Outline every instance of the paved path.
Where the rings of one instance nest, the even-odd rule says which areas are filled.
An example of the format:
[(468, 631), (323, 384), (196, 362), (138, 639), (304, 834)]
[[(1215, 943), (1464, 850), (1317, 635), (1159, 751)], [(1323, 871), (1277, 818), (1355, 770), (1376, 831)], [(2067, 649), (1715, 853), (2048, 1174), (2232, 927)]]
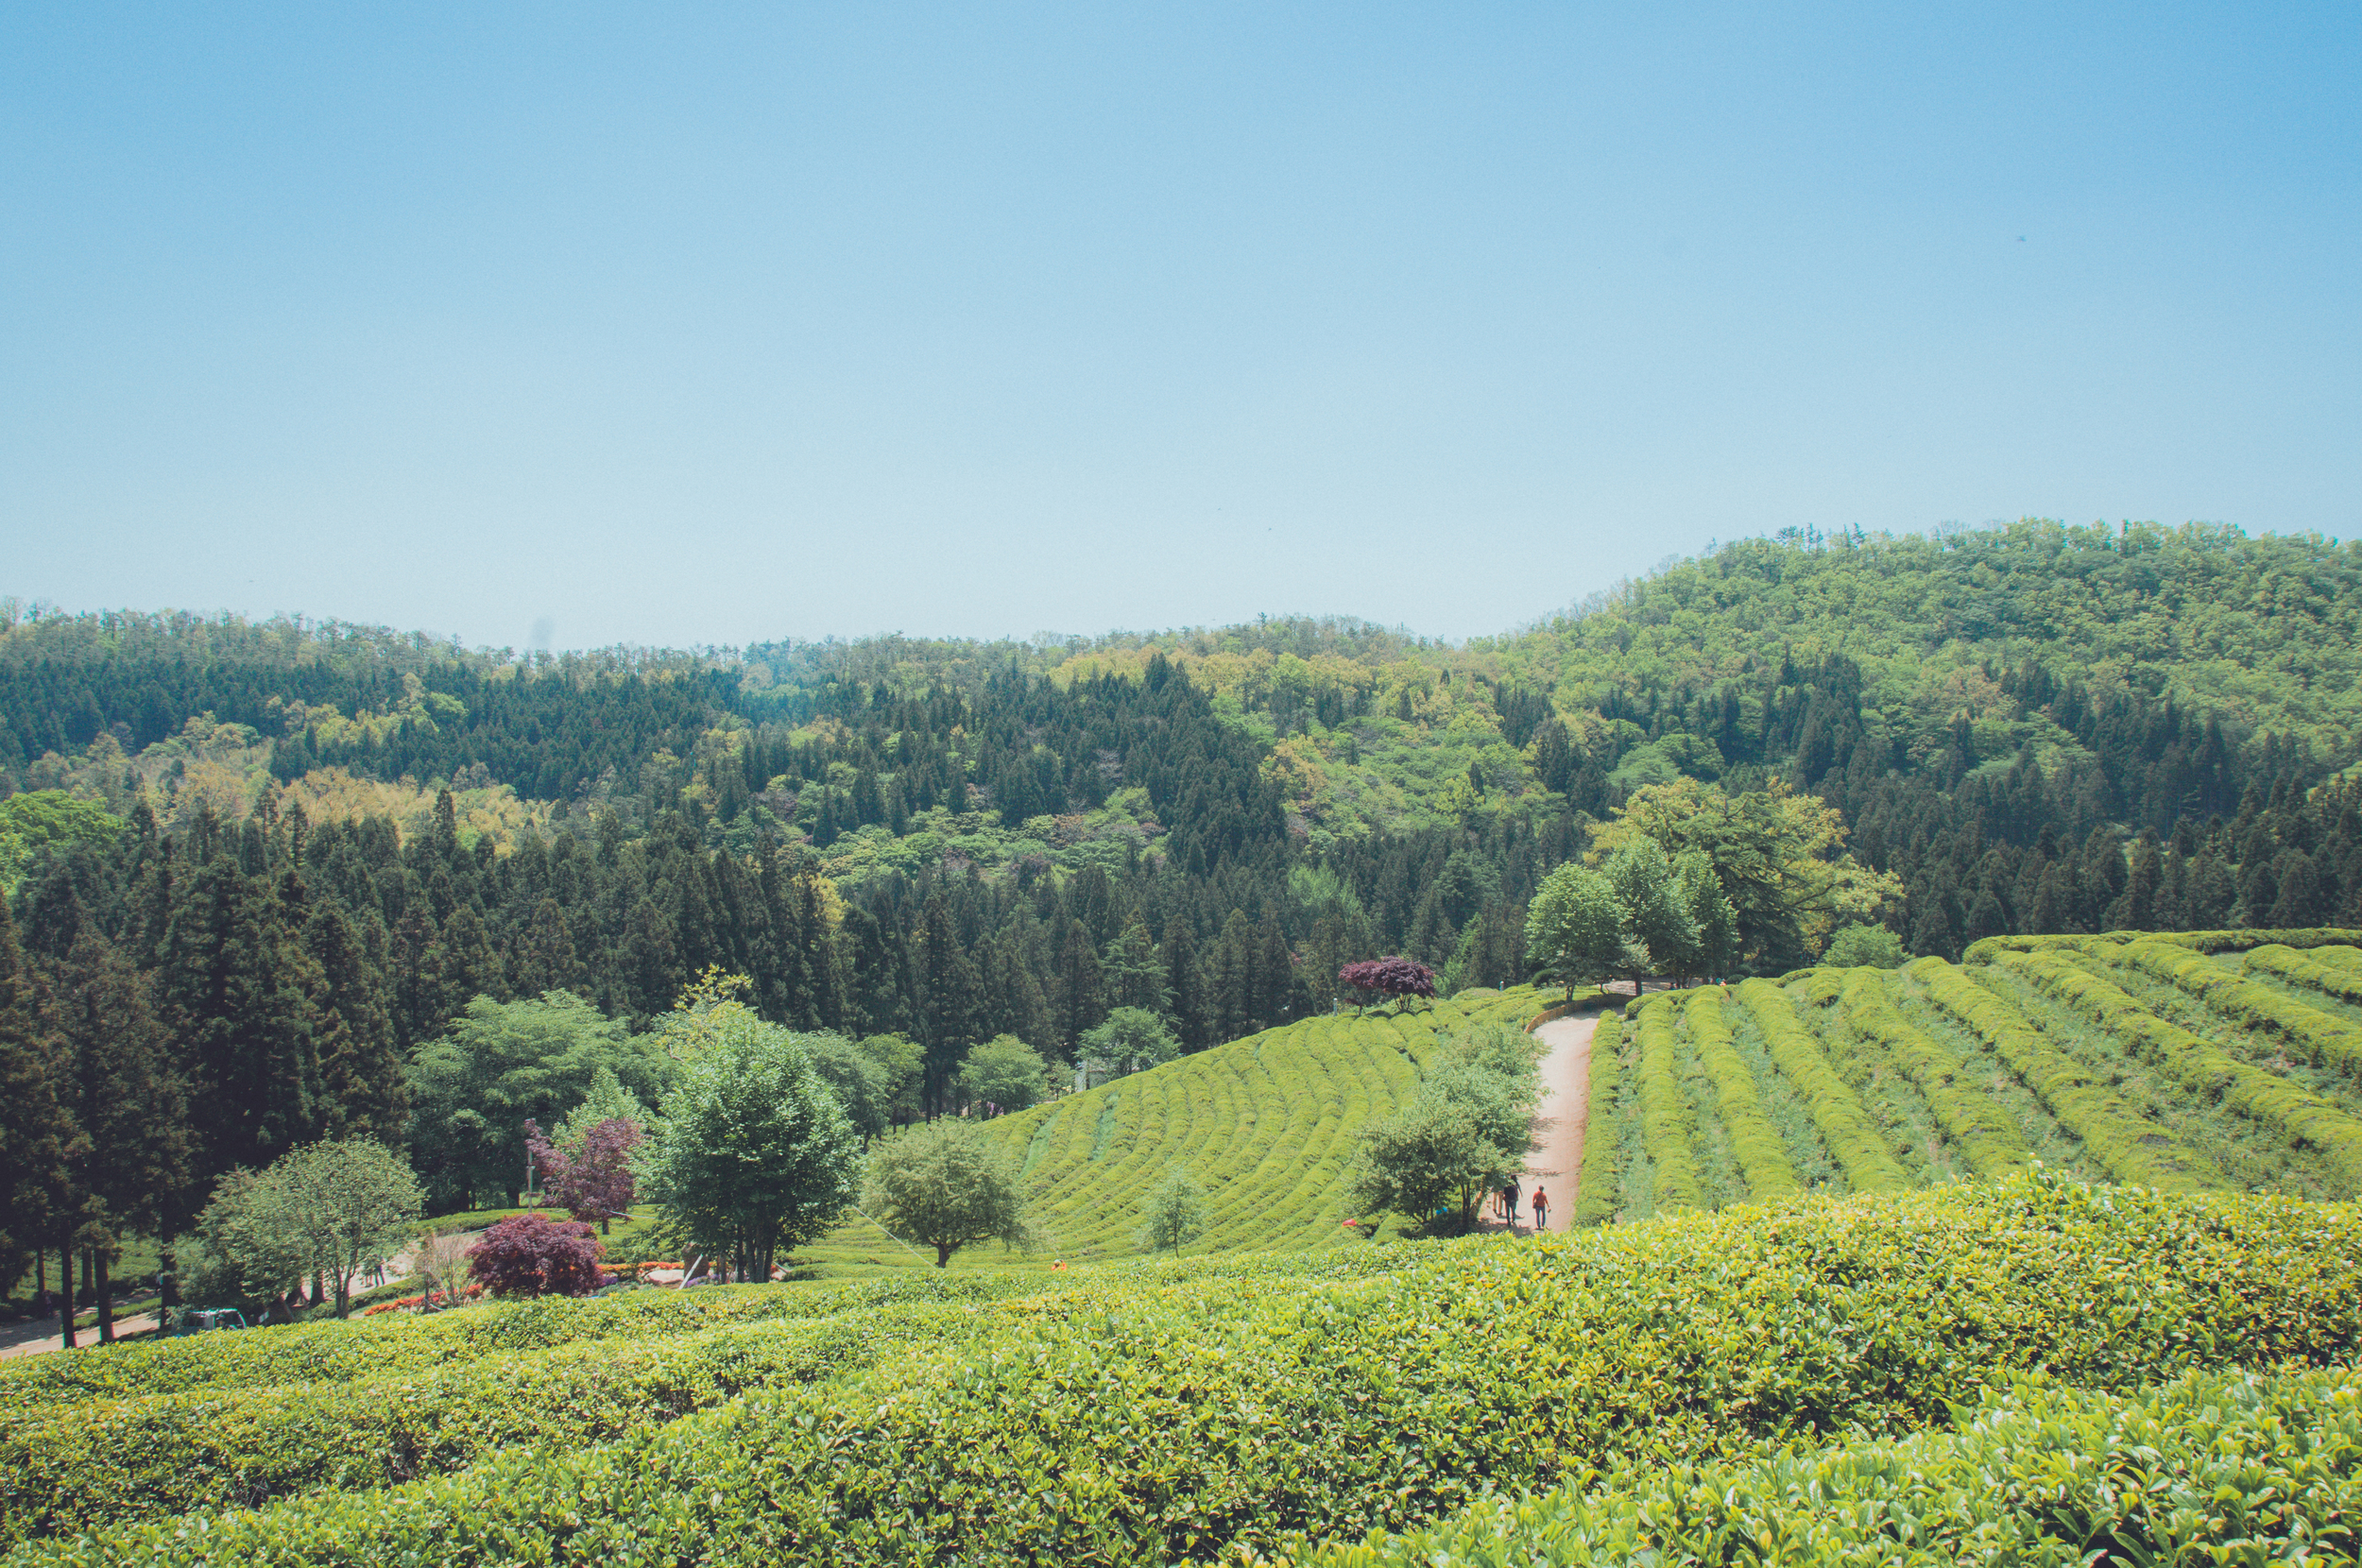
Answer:
[(1531, 1196), (1537, 1183), (1546, 1188), (1549, 1202), (1547, 1229), (1560, 1233), (1571, 1227), (1578, 1193), (1578, 1181), (1587, 1118), (1590, 1053), (1597, 1013), (1545, 1022), (1532, 1032), (1549, 1048), (1539, 1067), (1544, 1090), (1538, 1106), (1537, 1143), (1519, 1180), (1521, 1205), (1516, 1230), (1531, 1235)]

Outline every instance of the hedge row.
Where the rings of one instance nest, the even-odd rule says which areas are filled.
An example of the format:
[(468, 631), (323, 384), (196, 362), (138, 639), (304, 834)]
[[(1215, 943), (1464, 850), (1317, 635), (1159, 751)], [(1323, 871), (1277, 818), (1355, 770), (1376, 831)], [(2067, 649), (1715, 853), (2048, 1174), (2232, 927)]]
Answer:
[(1788, 1154), (1784, 1140), (1764, 1114), (1753, 1073), (1737, 1052), (1723, 1011), (1726, 990), (1708, 986), (1691, 994), (1685, 1014), (1690, 1035), (1716, 1090), (1718, 1113), (1730, 1138), (1750, 1198), (1759, 1201), (1794, 1195), (1804, 1190)]
[(2061, 947), (2079, 948), (2096, 943), (2121, 945), (2143, 941), (2159, 942), (2206, 954), (2245, 950), (2271, 944), (2302, 949), (2362, 945), (2362, 930), (2340, 928), (2309, 928), (2302, 929), (2240, 929), (2173, 932), (2111, 931), (2096, 935), (2016, 935), (1987, 937), (1969, 946), (1962, 959), (1965, 964), (1990, 963), (1999, 953), (2041, 951)]
[(1638, 1010), (1639, 1100), (1644, 1149), (1654, 1172), (1654, 1201), (1659, 1213), (1704, 1206), (1703, 1187), (1694, 1161), (1692, 1142), (1695, 1132), (1693, 1108), (1681, 1083), (1676, 1060), (1676, 1005), (1669, 997)]
[(1615, 1134), (1621, 1083), (1619, 1039), (1622, 1010), (1613, 1006), (1602, 1012), (1595, 1027), (1589, 1060), (1586, 1126), (1572, 1223), (1579, 1228), (1613, 1220), (1622, 1211), (1623, 1202), (1618, 1167), (1618, 1141)]
[(1865, 1192), (1891, 1191), (1908, 1186), (1909, 1180), (1850, 1085), (1838, 1074), (1797, 1016), (1792, 1004), (1781, 987), (1764, 980), (1749, 980), (1737, 987), (1737, 996), (1762, 1031), (1772, 1061), (1805, 1103), (1830, 1151), (1855, 1190)]
[(550, 1350), (496, 1355), (399, 1378), (171, 1395), (92, 1404), (18, 1427), (0, 1442), (0, 1543), (124, 1520), (160, 1518), (199, 1508), (231, 1508), (317, 1490), (371, 1488), (460, 1468), (517, 1444), (557, 1449), (610, 1440), (638, 1428), (718, 1405), (751, 1389), (839, 1376), (870, 1364), (889, 1348), (966, 1326), (970, 1305), (932, 1304), (884, 1308), (813, 1321), (758, 1323), (651, 1339), (582, 1341)]
[(1886, 972), (1868, 968), (1851, 971), (1842, 992), (1842, 1018), (1857, 1034), (1881, 1048), (1919, 1089), (1944, 1133), (1963, 1153), (1969, 1166), (1979, 1175), (1997, 1176), (2027, 1167), (2033, 1160), (2022, 1133), (1994, 1098), (1958, 1082), (1965, 1065), (1958, 1056), (1905, 1019), (1891, 1003)]
[(2211, 1100), (2218, 1100), (2302, 1145), (2319, 1150), (2353, 1194), (2362, 1194), (2362, 1122), (2333, 1103), (2283, 1078), (2228, 1055), (2198, 1036), (2149, 1012), (2141, 1002), (2105, 978), (2044, 954), (2010, 954), (2001, 963), (2040, 990), (2100, 1023), (2141, 1059), (2154, 1065), (2182, 1088)]
[(2351, 1368), (2285, 1376), (2192, 1374), (2131, 1398), (2028, 1382), (1963, 1409), (1959, 1427), (1896, 1442), (1861, 1442), (1731, 1465), (1676, 1467), (1580, 1481), (1540, 1495), (1489, 1498), (1437, 1527), (1350, 1545), (1308, 1546), (1289, 1559), (1309, 1568), (1427, 1568), (1440, 1564), (1595, 1565), (1653, 1563), (1931, 1565), (1974, 1561), (2083, 1568), (2092, 1562), (2188, 1563), (2353, 1562), (2362, 1548), (2362, 1380)]
[[(2271, 945), (2251, 951), (2244, 956), (2245, 968), (2261, 969), (2298, 984), (2351, 1003), (2362, 1003), (2362, 969), (2354, 968), (2354, 959), (2362, 957), (2354, 948), (2326, 948), (2309, 956), (2283, 945)], [(2351, 954), (2353, 958), (2331, 957)]]
[(1462, 1509), (1494, 1488), (1555, 1484), (1594, 1465), (1714, 1462), (1842, 1432), (1894, 1436), (1944, 1423), (1949, 1406), (2034, 1369), (2096, 1389), (2131, 1389), (2196, 1367), (2336, 1364), (2362, 1350), (2362, 1239), (2347, 1209), (2287, 1201), (2094, 1189), (2041, 1174), (1926, 1193), (1732, 1211), (1504, 1246), (1485, 1242), (1409, 1248), (1417, 1267), (1320, 1289), (1285, 1271), (1159, 1285), (1146, 1271), (967, 1318), (968, 1326), (840, 1382), (766, 1391), (587, 1451), (499, 1453), (463, 1473), (374, 1491), (320, 1493), (253, 1511), (197, 1515), (20, 1547), (11, 1564), (213, 1562), (248, 1565), (939, 1561), (1146, 1564), (1417, 1525)]
[(2103, 945), (2092, 949), (2112, 963), (2126, 964), (2166, 980), (2225, 1016), (2271, 1031), (2309, 1063), (2349, 1072), (2362, 1071), (2362, 1028), (2288, 997), (2171, 944), (2142, 939), (2126, 946)]
[(740, 1322), (813, 1318), (906, 1301), (984, 1301), (1043, 1287), (995, 1275), (943, 1275), (928, 1272), (819, 1287), (720, 1287), (686, 1291), (634, 1291), (585, 1301), (555, 1299), (491, 1303), (426, 1316), (396, 1315), (361, 1321), (331, 1321), (126, 1344), (96, 1353), (23, 1358), (0, 1364), (0, 1436), (61, 1408), (105, 1400), (318, 1382), (352, 1384), (406, 1376), (484, 1357), (577, 1343), (668, 1336)]
[(2209, 1160), (2177, 1143), (2169, 1130), (2139, 1113), (2113, 1089), (2050, 1044), (2009, 1003), (1940, 959), (1926, 957), (1907, 966), (1933, 1001), (1987, 1042), (2064, 1130), (2081, 1141), (2089, 1157), (2117, 1180), (2174, 1191), (2199, 1191), (2225, 1185)]

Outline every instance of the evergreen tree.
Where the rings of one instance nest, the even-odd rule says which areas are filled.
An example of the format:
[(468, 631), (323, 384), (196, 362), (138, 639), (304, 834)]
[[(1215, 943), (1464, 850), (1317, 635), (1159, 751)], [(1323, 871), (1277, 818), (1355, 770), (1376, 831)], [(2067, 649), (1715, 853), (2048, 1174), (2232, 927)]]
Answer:
[(309, 997), (320, 985), (317, 967), (286, 929), (272, 891), (225, 854), (207, 862), (181, 884), (161, 952), (162, 1014), (169, 1025), (174, 1066), (188, 1087), (192, 1119), (198, 1131), (197, 1170), (207, 1179), (237, 1165), (262, 1168), (279, 1154), (317, 1134), (321, 1120), (320, 1085)]
[(404, 1136), (408, 1111), (404, 1062), (385, 995), (384, 970), (373, 963), (351, 922), (338, 910), (323, 907), (314, 911), (304, 928), (304, 946), (321, 979), (314, 1004), (327, 1130), (334, 1136), (364, 1136), (396, 1144)]
[(180, 1087), (168, 1064), (165, 1036), (150, 1003), (148, 982), (113, 946), (93, 930), (80, 938), (52, 979), (64, 1050), (60, 1101), (77, 1132), (63, 1166), (68, 1215), (74, 1224), (74, 1239), (92, 1263), (102, 1343), (114, 1338), (110, 1272), (125, 1240), (134, 1234), (163, 1236), (186, 1210), (193, 1134)]
[(11, 1288), (53, 1234), (70, 1200), (62, 1185), (65, 1152), (77, 1134), (70, 1115), (60, 1099), (64, 1048), (45, 990), (26, 965), (7, 900), (0, 897), (0, 1288)]

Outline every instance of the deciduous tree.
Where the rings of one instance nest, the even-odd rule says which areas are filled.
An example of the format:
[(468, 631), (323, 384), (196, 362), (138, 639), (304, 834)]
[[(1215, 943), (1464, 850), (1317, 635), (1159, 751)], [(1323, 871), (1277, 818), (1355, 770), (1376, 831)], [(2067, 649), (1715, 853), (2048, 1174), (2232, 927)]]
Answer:
[(909, 1127), (880, 1141), (870, 1153), (863, 1208), (894, 1235), (934, 1248), (941, 1269), (961, 1247), (993, 1238), (1018, 1247), (1030, 1241), (1019, 1171), (1012, 1151), (975, 1124), (954, 1116)]

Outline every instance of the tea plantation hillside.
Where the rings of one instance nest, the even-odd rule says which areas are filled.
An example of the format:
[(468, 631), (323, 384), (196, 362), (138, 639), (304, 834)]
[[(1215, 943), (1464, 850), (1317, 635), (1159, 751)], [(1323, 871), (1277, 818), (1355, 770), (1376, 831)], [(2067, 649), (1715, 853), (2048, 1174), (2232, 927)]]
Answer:
[[(1022, 1268), (1118, 1257), (1133, 1253), (1141, 1202), (1173, 1167), (1188, 1171), (1208, 1199), (1208, 1228), (1192, 1252), (1296, 1252), (1354, 1243), (1358, 1236), (1343, 1221), (1362, 1217), (1348, 1202), (1344, 1187), (1359, 1129), (1407, 1100), (1438, 1040), (1472, 1022), (1497, 1022), (1522, 1028), (1556, 997), (1523, 986), (1409, 1010), (1321, 1015), (1258, 1033), (993, 1121), (989, 1129), (1021, 1152), (1033, 1219), (1044, 1235), (1045, 1250)], [(899, 1247), (874, 1222), (857, 1216), (796, 1256), (830, 1277), (879, 1269), (933, 1267), (933, 1258)], [(954, 1267), (1006, 1267), (1015, 1260), (995, 1247), (958, 1253)]]
[[(1053, 1280), (923, 1273), (839, 1287), (751, 1287), (470, 1307), (443, 1315), (211, 1336), (0, 1367), (0, 1529), (9, 1568), (77, 1564), (864, 1563), (975, 1562), (1145, 1564), (1303, 1551), (1400, 1555), (1368, 1533), (1441, 1528), (1471, 1548), (1456, 1560), (1503, 1561), (1498, 1495), (1540, 1488), (1560, 1545), (1595, 1525), (1663, 1542), (1769, 1491), (1789, 1513), (1908, 1546), (1863, 1560), (1937, 1560), (1980, 1538), (2094, 1543), (2082, 1501), (2154, 1515), (2112, 1525), (2122, 1561), (2165, 1537), (2336, 1543), (2354, 1514), (2354, 1354), (2362, 1348), (2362, 1236), (2353, 1208), (2259, 1196), (2089, 1187), (2043, 1171), (1932, 1191), (1794, 1202), (1540, 1238), (1481, 1237), (1073, 1270)], [(2209, 1476), (2200, 1508), (2119, 1482), (2183, 1455)], [(1908, 1519), (1857, 1505), (1865, 1477), (1933, 1503)], [(2011, 1441), (2025, 1451), (2027, 1484), (1969, 1488)], [(1827, 1467), (1825, 1494), (1781, 1490)]]
[(2006, 1177), (2037, 1164), (2087, 1178), (2182, 1192), (2258, 1190), (2330, 1200), (2362, 1196), (2362, 931), (2311, 929), (1999, 938), (1976, 945), (1961, 966), (1926, 957), (1899, 971), (1823, 969), (1649, 997), (1629, 1010), (1618, 1049), (1595, 1048), (1579, 1223), (1638, 1218), (1811, 1191), (1885, 1191), (1953, 1181)]

